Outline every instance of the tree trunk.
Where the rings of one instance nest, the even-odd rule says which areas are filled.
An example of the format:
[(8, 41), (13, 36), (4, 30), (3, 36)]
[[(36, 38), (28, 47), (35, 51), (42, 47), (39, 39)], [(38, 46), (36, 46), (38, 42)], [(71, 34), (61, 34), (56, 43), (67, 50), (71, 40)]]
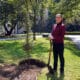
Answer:
[(36, 10), (34, 10), (34, 20), (33, 31), (33, 40), (36, 40), (36, 33), (35, 29), (36, 25)]
[(30, 28), (29, 23), (29, 6), (27, 5), (29, 5), (27, 0), (25, 0), (26, 13), (26, 21), (25, 19), (26, 29), (27, 33), (26, 34), (26, 43), (24, 47), (24, 49), (28, 51), (29, 49), (30, 51), (31, 47), (29, 43), (29, 26)]
[(6, 25), (6, 21), (4, 21), (4, 28), (6, 32), (5, 31), (5, 36), (11, 36), (12, 33), (17, 23), (17, 21), (16, 19), (13, 23), (12, 21), (12, 26), (10, 30), (9, 31)]

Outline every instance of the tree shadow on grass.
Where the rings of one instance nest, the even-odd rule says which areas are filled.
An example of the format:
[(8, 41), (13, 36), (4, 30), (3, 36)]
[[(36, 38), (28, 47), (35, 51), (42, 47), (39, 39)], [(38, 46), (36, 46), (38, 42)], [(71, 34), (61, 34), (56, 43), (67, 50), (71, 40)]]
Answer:
[(73, 42), (70, 41), (65, 43), (65, 48), (71, 51), (73, 54), (78, 56), (79, 58), (80, 56), (80, 51), (77, 47)]

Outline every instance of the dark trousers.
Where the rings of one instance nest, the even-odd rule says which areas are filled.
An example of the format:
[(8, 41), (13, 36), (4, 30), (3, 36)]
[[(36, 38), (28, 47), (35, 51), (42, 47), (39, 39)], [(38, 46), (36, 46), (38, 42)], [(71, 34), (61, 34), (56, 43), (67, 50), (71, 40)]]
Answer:
[(60, 63), (60, 71), (64, 71), (64, 43), (57, 43), (53, 42), (53, 53), (54, 59), (54, 63), (53, 67), (54, 65), (54, 70), (57, 70), (58, 61), (58, 57), (59, 55)]

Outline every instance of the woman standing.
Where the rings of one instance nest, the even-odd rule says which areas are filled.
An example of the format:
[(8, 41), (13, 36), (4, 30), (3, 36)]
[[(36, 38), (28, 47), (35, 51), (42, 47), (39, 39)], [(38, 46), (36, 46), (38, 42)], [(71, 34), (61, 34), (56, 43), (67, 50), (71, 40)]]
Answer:
[(65, 25), (63, 23), (63, 19), (61, 14), (56, 14), (56, 19), (55, 17), (56, 22), (57, 23), (53, 25), (53, 27), (50, 37), (51, 41), (52, 39), (53, 45), (53, 51), (54, 59), (54, 63), (53, 67), (54, 65), (53, 71), (54, 72), (52, 73), (57, 72), (58, 58), (59, 55), (60, 63), (60, 73), (63, 74), (64, 74), (64, 41), (65, 29)]

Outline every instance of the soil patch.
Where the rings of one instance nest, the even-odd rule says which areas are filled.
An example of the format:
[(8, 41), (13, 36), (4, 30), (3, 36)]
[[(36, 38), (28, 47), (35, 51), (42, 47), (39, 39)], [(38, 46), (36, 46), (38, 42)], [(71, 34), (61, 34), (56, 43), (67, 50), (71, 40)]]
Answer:
[(0, 80), (37, 80), (38, 73), (39, 75), (41, 73), (41, 69), (47, 66), (44, 62), (36, 59), (28, 59), (20, 61), (18, 65), (13, 64), (11, 65), (7, 64), (6, 66), (6, 64), (0, 65)]

